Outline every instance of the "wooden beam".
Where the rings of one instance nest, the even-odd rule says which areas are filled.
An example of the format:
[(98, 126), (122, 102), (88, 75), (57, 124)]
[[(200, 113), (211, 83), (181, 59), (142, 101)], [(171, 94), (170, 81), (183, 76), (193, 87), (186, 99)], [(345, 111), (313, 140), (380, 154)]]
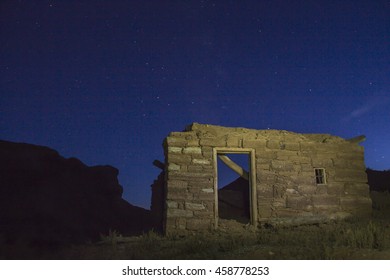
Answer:
[(158, 160), (154, 160), (153, 163), (153, 165), (162, 170), (166, 169), (165, 168), (165, 164)]
[(366, 140), (366, 139), (365, 135), (361, 135), (347, 140), (348, 142), (353, 143), (357, 143), (357, 144)]
[(243, 178), (247, 180), (249, 180), (249, 173), (233, 161), (227, 156), (225, 155), (218, 155), (218, 156), (224, 164), (225, 164), (239, 175)]

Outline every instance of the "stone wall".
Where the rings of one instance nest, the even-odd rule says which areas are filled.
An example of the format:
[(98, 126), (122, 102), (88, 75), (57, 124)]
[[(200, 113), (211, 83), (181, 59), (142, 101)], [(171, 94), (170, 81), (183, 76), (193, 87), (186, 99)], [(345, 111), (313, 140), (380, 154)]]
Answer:
[[(164, 142), (165, 158), (165, 198), (164, 229), (166, 233), (184, 233), (214, 229), (218, 226), (216, 172), (216, 157), (218, 149), (234, 149), (234, 151), (253, 151), (252, 173), (251, 187), (254, 195), (253, 200), (252, 224), (257, 225), (268, 223), (297, 224), (341, 218), (353, 215), (358, 216), (369, 215), (371, 210), (371, 202), (364, 161), (364, 149), (355, 142), (326, 134), (299, 134), (287, 131), (269, 130), (257, 130), (241, 128), (231, 128), (193, 123), (182, 132), (171, 132)], [(325, 168), (326, 184), (317, 184), (314, 168)]]

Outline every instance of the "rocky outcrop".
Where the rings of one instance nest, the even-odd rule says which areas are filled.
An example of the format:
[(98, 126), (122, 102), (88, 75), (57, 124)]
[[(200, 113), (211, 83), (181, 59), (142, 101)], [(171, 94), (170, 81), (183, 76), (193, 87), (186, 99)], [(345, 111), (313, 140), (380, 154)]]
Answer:
[(133, 234), (140, 233), (150, 227), (150, 215), (149, 211), (132, 205), (122, 199), (122, 188), (117, 180), (118, 170), (110, 166), (98, 166), (88, 167), (79, 160), (75, 158), (66, 159), (50, 148), (28, 144), (0, 141), (0, 239), (7, 244), (18, 242), (29, 244), (58, 244), (82, 242), (99, 238), (100, 234), (108, 234), (109, 230), (127, 234)]
[(250, 222), (250, 215), (249, 211), (250, 207), (249, 202), (249, 182), (243, 178), (240, 177), (238, 178), (219, 190), (218, 191), (218, 199), (219, 217), (222, 219), (236, 220), (238, 222), (246, 224)]
[(383, 192), (387, 191), (390, 192), (390, 170), (381, 171), (369, 169), (366, 170), (370, 189), (372, 191)]

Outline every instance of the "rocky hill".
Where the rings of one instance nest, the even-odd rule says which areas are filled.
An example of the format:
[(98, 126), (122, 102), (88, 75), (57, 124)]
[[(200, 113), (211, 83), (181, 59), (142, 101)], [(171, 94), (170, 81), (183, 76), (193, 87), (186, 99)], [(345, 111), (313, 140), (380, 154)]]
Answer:
[(385, 171), (381, 171), (369, 169), (367, 169), (367, 175), (370, 188), (371, 191), (383, 192), (386, 191), (390, 192), (390, 170)]
[(122, 198), (122, 188), (117, 180), (118, 170), (110, 166), (98, 166), (88, 167), (79, 160), (75, 158), (66, 159), (50, 148), (28, 144), (0, 141), (0, 244), (12, 244), (17, 243), (42, 245), (75, 243), (98, 239), (101, 234), (107, 235), (110, 230), (126, 234), (137, 234), (150, 229), (150, 211), (131, 205)]
[(222, 188), (218, 192), (218, 197), (219, 217), (223, 219), (232, 219), (242, 223), (246, 224), (250, 222), (249, 217), (250, 217), (249, 210), (249, 182), (241, 177), (238, 178)]

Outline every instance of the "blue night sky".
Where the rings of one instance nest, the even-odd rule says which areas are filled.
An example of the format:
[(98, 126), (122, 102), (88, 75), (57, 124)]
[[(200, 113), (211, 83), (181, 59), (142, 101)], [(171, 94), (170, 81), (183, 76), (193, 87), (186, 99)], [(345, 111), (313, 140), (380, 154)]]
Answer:
[(303, 1), (262, 0), (254, 1), (143, 1), (66, 1), (2, 0), (0, 4), (0, 139), (49, 146), (65, 157), (76, 157), (89, 165), (108, 164), (120, 169), (119, 181), (124, 188), (124, 198), (133, 204), (148, 207), (150, 203), (150, 187), (160, 170), (152, 165), (153, 159), (163, 160), (162, 140), (172, 131), (180, 131), (193, 122), (261, 129), (281, 129), (304, 133), (328, 133), (348, 138), (363, 134), (368, 136), (365, 145), (367, 167), (382, 170), (390, 168), (390, 4), (389, 0)]

